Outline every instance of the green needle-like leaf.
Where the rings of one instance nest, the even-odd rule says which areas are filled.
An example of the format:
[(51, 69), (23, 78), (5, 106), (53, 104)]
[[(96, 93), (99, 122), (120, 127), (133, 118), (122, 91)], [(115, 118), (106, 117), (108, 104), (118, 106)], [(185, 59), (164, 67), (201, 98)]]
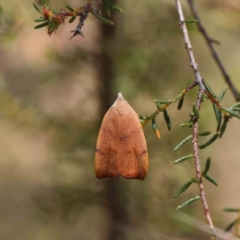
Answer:
[(180, 195), (188, 189), (193, 182), (193, 180), (191, 180), (187, 182), (171, 197), (174, 198), (175, 198)]
[(49, 24), (49, 22), (45, 22), (43, 23), (38, 25), (33, 28), (36, 29), (37, 29), (48, 26)]
[(177, 164), (187, 160), (191, 158), (193, 158), (193, 154), (189, 154), (189, 155), (182, 157), (174, 161), (173, 164)]
[(110, 5), (110, 1), (108, 0), (103, 0), (103, 5), (106, 13), (108, 17), (111, 17)]
[(72, 16), (69, 21), (69, 23), (75, 22), (74, 21), (76, 18), (76, 16)]
[(164, 111), (164, 118), (167, 124), (167, 127), (170, 132), (171, 128), (171, 121), (166, 109)]
[(91, 13), (102, 22), (108, 25), (114, 25), (114, 23), (108, 19), (105, 18), (99, 15), (92, 9), (91, 8)]
[(214, 103), (212, 103), (216, 119), (218, 124), (217, 129), (217, 133), (219, 130), (221, 125), (222, 119), (222, 113), (217, 107)]
[(225, 229), (226, 232), (230, 231), (234, 225), (238, 222), (238, 219), (235, 220), (228, 225)]
[(217, 97), (218, 102), (222, 102), (221, 101), (223, 98), (228, 88), (228, 84), (226, 87), (221, 93), (218, 98)]
[(212, 90), (209, 85), (205, 82), (204, 83), (204, 84), (208, 92), (216, 99), (218, 97), (216, 95)]
[(239, 120), (240, 118), (240, 114), (236, 112), (231, 109), (227, 108), (229, 109), (225, 108), (222, 108), (223, 110), (227, 112), (232, 116), (237, 117)]
[(53, 9), (52, 8), (52, 12), (55, 14), (59, 14), (59, 12)]
[(173, 150), (173, 152), (177, 151), (179, 149), (187, 142), (191, 139), (192, 139), (192, 137), (194, 136), (190, 135), (187, 137), (178, 144)]
[(210, 168), (211, 163), (211, 159), (212, 158), (208, 157), (206, 163), (204, 171), (202, 172), (202, 176), (205, 176), (208, 172)]
[(240, 102), (238, 102), (234, 104), (231, 108), (240, 107)]
[(224, 208), (223, 211), (228, 212), (239, 212), (239, 208)]
[(154, 103), (167, 104), (169, 104), (173, 102), (172, 100), (154, 100)]
[(204, 131), (206, 132), (202, 132), (198, 133), (198, 136), (207, 136), (211, 134), (211, 132), (209, 131)]
[(225, 116), (224, 121), (220, 129), (220, 133), (219, 138), (221, 138), (226, 129), (229, 118), (227, 116), (226, 118)]
[(198, 118), (199, 118), (199, 112), (196, 106), (197, 105), (193, 105), (193, 112), (195, 117)]
[(179, 101), (177, 109), (180, 110), (182, 108), (185, 96), (185, 94), (183, 95), (182, 96)]
[(194, 23), (195, 23), (199, 21), (196, 19), (185, 19), (186, 24), (187, 23), (191, 23), (189, 24)]
[(66, 4), (66, 8), (72, 12), (74, 12), (74, 9), (67, 5)]
[(113, 7), (111, 8), (120, 12), (124, 12), (123, 11), (120, 7), (116, 5), (114, 5), (110, 6)]
[(178, 206), (176, 210), (178, 210), (184, 207), (189, 205), (194, 202), (200, 199), (200, 197), (198, 196), (195, 197), (190, 199), (186, 201), (182, 204)]
[(205, 174), (203, 177), (205, 178), (216, 186), (218, 186), (218, 184), (209, 174)]
[(38, 6), (33, 3), (34, 8), (41, 14), (42, 14), (42, 13), (38, 7)]
[(179, 125), (182, 127), (192, 127), (193, 123), (191, 122), (186, 122), (188, 123), (183, 123)]
[(45, 21), (45, 18), (38, 18), (40, 19), (35, 19), (34, 22), (41, 22)]
[(159, 138), (160, 138), (160, 134), (158, 129), (157, 128), (155, 121), (155, 118), (152, 118), (152, 128), (154, 132), (157, 136)]
[(200, 146), (199, 145), (199, 149), (203, 149), (210, 145), (211, 144), (218, 138), (219, 134), (220, 133), (216, 133), (213, 137), (209, 139), (206, 143)]

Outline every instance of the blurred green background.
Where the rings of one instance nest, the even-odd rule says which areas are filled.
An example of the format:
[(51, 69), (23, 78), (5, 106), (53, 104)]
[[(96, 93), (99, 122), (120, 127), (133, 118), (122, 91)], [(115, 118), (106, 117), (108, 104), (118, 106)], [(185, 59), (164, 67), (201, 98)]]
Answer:
[[(161, 113), (155, 121), (161, 133), (161, 139), (157, 139), (149, 123), (144, 129), (149, 151), (149, 173), (144, 181), (119, 179), (109, 180), (99, 180), (95, 178), (94, 167), (94, 155), (97, 136), (103, 115), (116, 99), (118, 92), (122, 92), (125, 98), (138, 114), (149, 115), (156, 109), (153, 99), (169, 99), (178, 95), (194, 78), (183, 43), (174, 1), (164, 0), (160, 1), (146, 0), (117, 1), (125, 12), (112, 15), (116, 26), (105, 26), (90, 14), (83, 29), (84, 38), (78, 36), (69, 41), (71, 35), (70, 30), (74, 29), (78, 21), (60, 27), (56, 34), (49, 37), (44, 29), (34, 30), (36, 24), (32, 21), (39, 17), (30, 0), (0, 0), (1, 11), (0, 16), (0, 183), (0, 240), (51, 240), (80, 239), (89, 240), (206, 239), (207, 234), (177, 219), (176, 207), (184, 201), (198, 194), (198, 185), (192, 185), (187, 192), (174, 200), (170, 197), (187, 181), (196, 174), (192, 160), (179, 165), (172, 165), (172, 161), (193, 151), (190, 142), (177, 153), (171, 152), (178, 142), (191, 133), (191, 129), (180, 128), (179, 124), (187, 121), (196, 98), (197, 88), (187, 94), (182, 111), (177, 111), (177, 104), (168, 107), (173, 130), (169, 133)], [(213, 161), (210, 172), (219, 184), (217, 188), (208, 182), (204, 182), (212, 218), (216, 226), (223, 228), (236, 216), (222, 212), (223, 207), (238, 207), (240, 198), (239, 187), (240, 155), (239, 140), (240, 135), (239, 120), (232, 119), (224, 136), (210, 147), (200, 152), (203, 166), (207, 157), (211, 156)], [(204, 0), (195, 4), (200, 16), (210, 35), (221, 42), (217, 50), (235, 85), (240, 89), (240, 70), (239, 66), (240, 46), (240, 1), (210, 1)], [(225, 86), (224, 81), (195, 25), (191, 23), (189, 30), (194, 52), (202, 76), (218, 95)], [(214, 132), (216, 128), (216, 120), (210, 103), (206, 102), (201, 107), (200, 130), (209, 130)], [(202, 206), (199, 201), (180, 211), (205, 222)], [(86, 1), (66, 0), (50, 1), (49, 5), (58, 10), (67, 4), (73, 7), (82, 6)], [(222, 103), (227, 107), (234, 103), (234, 97), (228, 92)], [(186, 1), (182, 1), (186, 18), (192, 18)]]

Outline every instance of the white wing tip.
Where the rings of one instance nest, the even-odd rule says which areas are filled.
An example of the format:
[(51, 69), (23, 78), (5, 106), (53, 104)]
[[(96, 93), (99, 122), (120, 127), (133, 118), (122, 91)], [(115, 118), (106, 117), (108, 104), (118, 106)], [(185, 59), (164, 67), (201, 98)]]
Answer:
[(119, 92), (118, 95), (118, 99), (116, 100), (124, 100), (124, 97), (123, 99), (122, 93)]

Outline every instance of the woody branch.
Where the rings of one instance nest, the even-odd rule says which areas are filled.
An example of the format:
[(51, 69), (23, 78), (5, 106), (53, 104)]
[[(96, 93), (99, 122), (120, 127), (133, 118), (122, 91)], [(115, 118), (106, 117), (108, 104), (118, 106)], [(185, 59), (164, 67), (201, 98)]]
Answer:
[(222, 74), (226, 83), (227, 83), (236, 101), (240, 101), (240, 94), (237, 90), (232, 82), (232, 81), (218, 55), (213, 45), (216, 41), (215, 41), (209, 36), (200, 19), (194, 5), (194, 0), (188, 0), (188, 3), (190, 7), (192, 13), (194, 17), (194, 18), (198, 20), (196, 23), (200, 32), (201, 32), (208, 46), (213, 58), (214, 59)]
[[(195, 81), (199, 87), (199, 91), (197, 99), (196, 104), (197, 109), (199, 110), (201, 105), (201, 99), (202, 95), (204, 92), (206, 90), (202, 79), (193, 53), (192, 48), (188, 34), (188, 31), (186, 26), (181, 4), (180, 0), (175, 0), (180, 22), (180, 27), (182, 31), (186, 49), (189, 57), (191, 67), (192, 67), (195, 77)], [(214, 226), (211, 218), (204, 188), (202, 181), (201, 169), (199, 153), (198, 142), (198, 119), (196, 116), (193, 120), (193, 149), (195, 166), (196, 172), (196, 176), (199, 182), (199, 188), (201, 201), (204, 209), (204, 213), (206, 217), (208, 224), (214, 233), (215, 233)]]

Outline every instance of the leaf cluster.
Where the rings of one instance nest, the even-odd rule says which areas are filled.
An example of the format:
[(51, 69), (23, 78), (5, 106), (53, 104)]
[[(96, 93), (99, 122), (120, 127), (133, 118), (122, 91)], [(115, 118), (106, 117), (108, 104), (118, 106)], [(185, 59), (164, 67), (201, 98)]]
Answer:
[[(35, 3), (33, 5), (37, 12), (41, 14), (40, 18), (33, 20), (36, 22), (43, 22), (33, 28), (37, 29), (42, 28), (46, 26), (48, 35), (50, 35), (54, 32), (56, 32), (60, 25), (65, 23), (65, 19), (70, 18), (69, 23), (73, 23), (78, 16), (79, 18), (79, 23), (76, 28), (76, 29), (71, 32), (75, 32), (74, 33), (73, 37), (79, 34), (83, 36), (82, 30), (81, 29), (84, 24), (84, 22), (88, 16), (89, 12), (104, 24), (113, 25), (115, 24), (109, 19), (111, 16), (111, 11), (114, 10), (122, 12), (122, 9), (108, 0), (103, 0), (102, 4), (98, 4), (95, 10), (91, 5), (93, 0), (87, 0), (87, 3), (84, 5), (75, 9), (67, 4), (66, 6), (67, 10), (62, 10), (59, 12), (55, 10), (49, 6), (46, 0), (43, 0), (41, 10)], [(107, 17), (102, 17), (102, 9), (105, 14)]]

